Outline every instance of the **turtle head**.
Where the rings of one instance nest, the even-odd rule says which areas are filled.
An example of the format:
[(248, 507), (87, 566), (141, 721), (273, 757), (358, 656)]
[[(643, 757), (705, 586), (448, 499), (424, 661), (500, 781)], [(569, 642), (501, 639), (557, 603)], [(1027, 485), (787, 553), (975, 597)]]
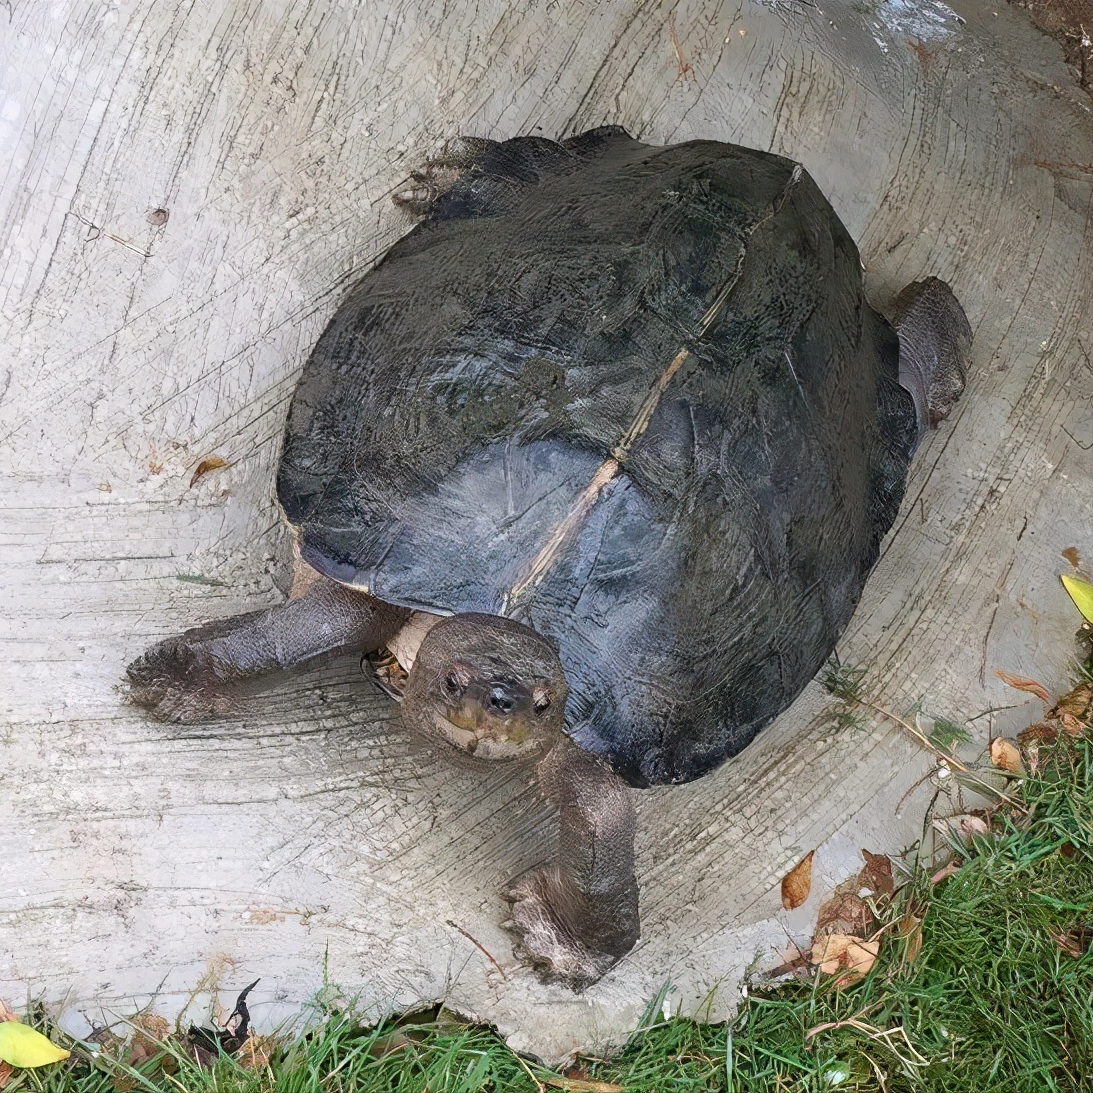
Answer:
[(401, 713), (412, 727), (478, 759), (513, 759), (537, 754), (563, 730), (567, 685), (557, 652), (544, 637), (527, 627), (502, 617), (482, 614), (463, 614), (445, 618), (430, 629), (423, 640), (406, 683)]

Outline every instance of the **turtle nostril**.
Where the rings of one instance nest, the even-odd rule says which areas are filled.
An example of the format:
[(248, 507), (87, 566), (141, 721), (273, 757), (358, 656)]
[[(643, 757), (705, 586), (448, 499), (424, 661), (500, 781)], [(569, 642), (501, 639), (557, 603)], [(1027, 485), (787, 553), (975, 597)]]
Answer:
[(505, 688), (496, 685), (491, 691), (488, 699), (490, 707), (502, 713), (507, 713), (512, 711), (516, 705), (515, 701)]

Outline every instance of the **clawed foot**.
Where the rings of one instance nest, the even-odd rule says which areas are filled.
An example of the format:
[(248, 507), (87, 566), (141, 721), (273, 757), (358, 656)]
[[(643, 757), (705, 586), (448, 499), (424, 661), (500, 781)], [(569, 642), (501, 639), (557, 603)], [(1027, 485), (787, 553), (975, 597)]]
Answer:
[(451, 190), (467, 170), (477, 164), (485, 151), (494, 146), (492, 141), (476, 138), (456, 138), (446, 143), (440, 155), (428, 162), (423, 170), (412, 173), (406, 186), (392, 195), (393, 202), (414, 216), (426, 216), (431, 212), (441, 198)]
[(131, 701), (145, 708), (161, 721), (188, 723), (216, 720), (229, 714), (235, 707), (233, 697), (216, 672), (214, 661), (208, 653), (189, 641), (187, 634), (158, 642), (130, 664), (126, 669)]
[(425, 216), (429, 214), (440, 199), (455, 185), (462, 173), (462, 169), (449, 167), (437, 164), (430, 164), (425, 170), (412, 172), (406, 186), (391, 196), (395, 204), (413, 216)]
[[(592, 946), (577, 936), (571, 925), (567, 927), (555, 910), (560, 901), (558, 894), (561, 887), (556, 868), (548, 866), (524, 877), (506, 893), (505, 898), (512, 903), (511, 920), (507, 927), (519, 936), (515, 948), (545, 981), (561, 982), (577, 992), (596, 982), (632, 947), (634, 937), (612, 946), (611, 951)], [(590, 932), (595, 933), (596, 922), (589, 922)]]

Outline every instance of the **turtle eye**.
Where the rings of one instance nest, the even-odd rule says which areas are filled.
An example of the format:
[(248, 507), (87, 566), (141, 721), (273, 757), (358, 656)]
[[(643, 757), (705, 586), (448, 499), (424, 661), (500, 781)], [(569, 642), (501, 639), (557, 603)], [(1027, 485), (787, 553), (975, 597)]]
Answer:
[(551, 707), (552, 699), (550, 694), (544, 690), (537, 690), (534, 695), (533, 702), (533, 706), (536, 712), (541, 714)]

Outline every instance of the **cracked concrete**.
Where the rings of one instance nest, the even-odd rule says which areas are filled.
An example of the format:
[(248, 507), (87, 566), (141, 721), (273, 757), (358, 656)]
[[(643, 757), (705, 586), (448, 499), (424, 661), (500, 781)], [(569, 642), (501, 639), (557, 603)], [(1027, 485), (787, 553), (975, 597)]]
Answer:
[[(975, 328), (974, 370), (964, 400), (918, 455), (903, 510), (841, 649), (887, 705), (965, 718), (1015, 701), (993, 674), (998, 667), (1063, 685), (1076, 617), (1057, 579), (1065, 547), (1093, 553), (1093, 262), (1093, 119), (1057, 47), (1012, 7), (842, 3), (484, 3), (240, 1), (217, 5), (59, 0), (0, 12), (0, 548), (5, 575), (0, 633), (0, 995), (16, 1002), (29, 993), (91, 1016), (147, 1003), (172, 1018), (198, 984), (233, 992), (260, 975), (251, 1010), (265, 1028), (296, 1014), (327, 973), (373, 1013), (442, 996), (546, 1059), (620, 1042), (666, 979), (676, 1008), (725, 1015), (754, 959), (777, 962), (791, 937), (807, 937), (821, 895), (859, 867), (858, 848), (894, 852), (917, 839), (929, 785), (903, 796), (929, 769), (928, 759), (885, 725), (835, 734), (815, 686), (743, 755), (696, 784), (639, 793), (642, 942), (616, 969), (581, 997), (540, 983), (513, 962), (498, 891), (551, 845), (551, 816), (514, 772), (465, 772), (410, 744), (350, 661), (283, 681), (235, 722), (187, 730), (150, 723), (121, 700), (123, 665), (153, 640), (200, 621), (277, 601), (291, 565), (271, 490), (281, 431), (298, 368), (344, 291), (409, 225), (388, 197), (444, 139), (457, 135), (567, 134), (613, 122), (654, 143), (705, 136), (769, 149), (804, 161), (861, 245), (875, 303), (926, 273), (951, 281)], [(785, 870), (817, 846), (817, 887), (804, 909), (782, 912), (777, 885)], [(994, 715), (995, 731), (1018, 726), (1028, 706)], [(227, 463), (190, 483), (198, 463), (216, 455)]]

